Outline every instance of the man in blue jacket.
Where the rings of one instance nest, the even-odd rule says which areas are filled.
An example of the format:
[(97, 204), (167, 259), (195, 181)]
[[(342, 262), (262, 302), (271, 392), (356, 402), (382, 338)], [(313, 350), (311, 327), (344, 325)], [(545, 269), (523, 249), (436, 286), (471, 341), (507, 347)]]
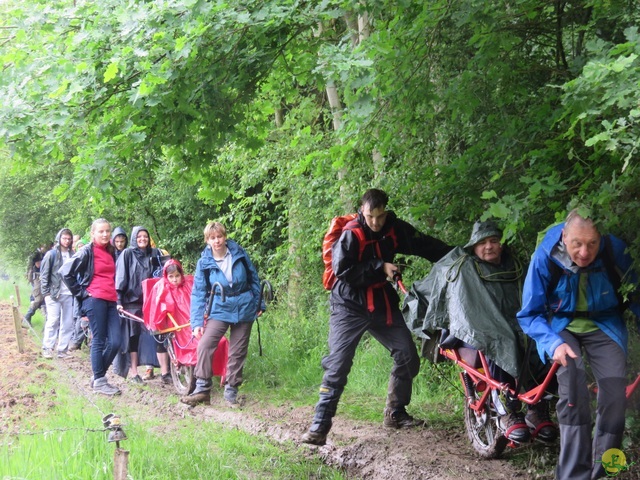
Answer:
[[(534, 253), (524, 285), (522, 309), (516, 316), (525, 333), (537, 341), (539, 356), (544, 360), (547, 356), (561, 365), (558, 370), (559, 398), (557, 412), (560, 429), (560, 453), (556, 470), (556, 479), (593, 479), (603, 477), (602, 456), (608, 449), (621, 447), (624, 425), (626, 401), (625, 393), (626, 381), (627, 329), (622, 316), (623, 304), (616, 291), (621, 279), (635, 281), (635, 276), (630, 272), (631, 259), (625, 252), (626, 244), (612, 235), (601, 235), (593, 220), (580, 214), (577, 208), (568, 213), (565, 223), (551, 227)], [(597, 414), (593, 441), (589, 393), (582, 354), (584, 349), (598, 386)], [(570, 356), (576, 363), (575, 383), (571, 382), (567, 361)], [(629, 306), (637, 317), (640, 313), (640, 304), (633, 303)], [(575, 397), (575, 406), (569, 403), (570, 394)]]

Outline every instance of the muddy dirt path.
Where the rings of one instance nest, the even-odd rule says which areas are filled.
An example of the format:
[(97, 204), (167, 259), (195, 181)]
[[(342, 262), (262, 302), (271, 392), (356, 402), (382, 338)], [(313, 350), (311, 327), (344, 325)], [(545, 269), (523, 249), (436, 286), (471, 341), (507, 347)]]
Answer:
[[(292, 442), (299, 446), (302, 455), (320, 457), (326, 463), (343, 469), (351, 479), (394, 480), (527, 479), (553, 479), (551, 464), (546, 475), (533, 475), (505, 460), (481, 460), (472, 451), (462, 425), (454, 432), (432, 427), (410, 431), (390, 431), (377, 424), (352, 421), (338, 415), (326, 446), (316, 447), (300, 444), (299, 437), (305, 431), (313, 414), (313, 406), (295, 408), (289, 405), (264, 405), (248, 396), (240, 409), (231, 409), (223, 403), (221, 389), (215, 391), (210, 406), (198, 406), (194, 408), (175, 402), (176, 393), (173, 386), (162, 385), (158, 379), (149, 382), (145, 389), (133, 386), (109, 372), (109, 380), (122, 389), (122, 395), (115, 399), (115, 404), (135, 404), (139, 415), (164, 417), (168, 420), (188, 415), (206, 421), (218, 422), (227, 426), (270, 438), (275, 443)], [(17, 354), (10, 305), (0, 303), (0, 428), (0, 432), (24, 429), (23, 407), (42, 400), (27, 392), (29, 383), (36, 382), (44, 370), (59, 369), (61, 381), (67, 382), (82, 395), (92, 395), (89, 383), (91, 373), (87, 351), (75, 352), (73, 358), (63, 361), (42, 359), (34, 334), (25, 336), (26, 352)]]

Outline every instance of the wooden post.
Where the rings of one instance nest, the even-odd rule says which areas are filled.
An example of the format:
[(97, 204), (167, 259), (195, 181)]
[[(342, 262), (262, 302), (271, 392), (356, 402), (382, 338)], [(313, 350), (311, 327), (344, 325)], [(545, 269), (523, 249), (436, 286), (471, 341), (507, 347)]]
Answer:
[(116, 448), (114, 455), (114, 480), (127, 480), (128, 474), (128, 459), (129, 451), (120, 448)]
[(14, 283), (14, 288), (17, 302), (17, 306), (20, 307), (21, 305), (21, 300), (20, 293), (18, 285)]
[(21, 318), (20, 313), (17, 306), (12, 307), (13, 312), (14, 324), (19, 353), (24, 353), (24, 347), (22, 334), (21, 323)]

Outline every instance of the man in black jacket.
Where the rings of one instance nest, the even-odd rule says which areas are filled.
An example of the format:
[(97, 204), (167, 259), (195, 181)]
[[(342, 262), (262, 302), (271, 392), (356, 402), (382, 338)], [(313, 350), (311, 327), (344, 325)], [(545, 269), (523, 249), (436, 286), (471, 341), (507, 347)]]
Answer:
[(437, 239), (421, 233), (408, 223), (397, 218), (394, 212), (386, 210), (388, 195), (379, 189), (368, 189), (363, 196), (358, 218), (346, 226), (332, 250), (332, 267), (337, 277), (330, 296), (331, 309), (329, 339), (329, 354), (323, 358), (322, 365), (325, 371), (311, 428), (301, 437), (303, 442), (318, 445), (324, 444), (350, 371), (356, 349), (363, 335), (367, 331), (386, 348), (390, 351), (394, 362), (390, 377), (383, 426), (391, 428), (409, 428), (424, 424), (406, 412), (406, 406), (410, 403), (413, 378), (419, 373), (420, 361), (414, 341), (400, 311), (398, 294), (389, 282), (400, 269), (393, 263), (395, 253), (420, 256), (434, 263), (451, 250), (450, 246)]

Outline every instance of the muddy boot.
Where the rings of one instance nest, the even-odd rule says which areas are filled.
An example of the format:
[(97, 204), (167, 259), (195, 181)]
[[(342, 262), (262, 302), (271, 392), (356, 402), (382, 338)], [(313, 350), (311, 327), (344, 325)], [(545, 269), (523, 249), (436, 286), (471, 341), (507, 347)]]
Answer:
[(331, 424), (326, 425), (314, 423), (307, 432), (302, 435), (301, 440), (304, 443), (321, 446), (325, 445), (327, 436), (331, 428)]
[(534, 405), (529, 405), (525, 420), (527, 425), (531, 431), (531, 436), (545, 442), (552, 442), (556, 440), (558, 436), (558, 428), (556, 424), (551, 421), (549, 410), (549, 403), (547, 400), (543, 400)]
[(401, 429), (411, 428), (423, 426), (425, 424), (424, 420), (417, 419), (408, 414), (404, 409), (394, 411), (387, 407), (384, 411), (384, 415), (383, 426), (388, 428)]
[(531, 437), (531, 435), (524, 418), (524, 415), (519, 411), (517, 412), (512, 412), (500, 417), (499, 420), (501, 426), (505, 431), (505, 437), (510, 440), (517, 443), (525, 443), (529, 441)]
[(210, 392), (212, 387), (212, 383), (211, 379), (206, 380), (198, 378), (196, 381), (196, 387), (194, 391), (190, 394), (185, 396), (180, 399), (181, 402), (188, 405), (193, 406), (197, 405), (201, 403), (210, 403)]
[(500, 426), (505, 430), (505, 437), (510, 440), (517, 443), (527, 443), (531, 439), (531, 435), (522, 412), (522, 403), (516, 398), (511, 398), (507, 394), (502, 402), (508, 413), (499, 417)]
[(319, 400), (315, 408), (315, 415), (311, 427), (301, 438), (301, 442), (317, 445), (324, 445), (326, 442), (326, 437), (332, 426), (332, 419), (335, 415), (337, 407), (343, 388), (339, 387), (334, 388), (328, 385), (321, 385), (319, 392)]

